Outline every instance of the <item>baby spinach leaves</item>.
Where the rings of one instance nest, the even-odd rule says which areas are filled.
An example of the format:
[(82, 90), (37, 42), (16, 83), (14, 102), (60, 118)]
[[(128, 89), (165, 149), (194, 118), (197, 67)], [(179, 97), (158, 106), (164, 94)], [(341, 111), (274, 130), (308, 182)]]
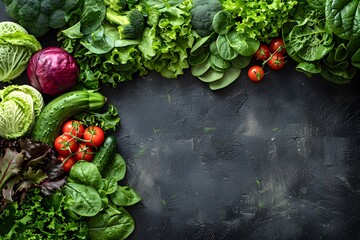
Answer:
[(191, 71), (192, 75), (197, 77), (202, 81), (209, 84), (209, 88), (213, 90), (218, 90), (226, 87), (235, 81), (240, 75), (242, 69), (248, 66), (251, 60), (252, 56), (257, 50), (259, 48), (260, 42), (256, 40), (249, 38), (244, 34), (237, 32), (234, 27), (235, 23), (232, 15), (227, 11), (223, 10), (216, 13), (213, 20), (213, 24), (214, 32), (211, 34), (202, 38), (198, 38), (190, 52), (189, 61), (188, 61), (191, 66)]
[(119, 153), (113, 152), (113, 160), (101, 173), (94, 163), (83, 161), (79, 161), (72, 167), (68, 178), (68, 182), (63, 190), (67, 212), (74, 217), (83, 219), (87, 222), (90, 239), (94, 240), (119, 239), (124, 239), (131, 234), (135, 226), (134, 221), (129, 213), (123, 208), (138, 203), (141, 199), (135, 190), (128, 186), (123, 186), (118, 183), (125, 176), (126, 168), (125, 161)]

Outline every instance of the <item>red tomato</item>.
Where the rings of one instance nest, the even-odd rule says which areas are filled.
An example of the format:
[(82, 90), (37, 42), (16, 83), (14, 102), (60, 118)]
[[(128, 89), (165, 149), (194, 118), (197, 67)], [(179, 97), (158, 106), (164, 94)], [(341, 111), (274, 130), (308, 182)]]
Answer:
[(279, 70), (283, 68), (285, 64), (286, 61), (284, 55), (280, 52), (276, 52), (267, 63), (270, 68), (274, 70)]
[(77, 161), (82, 160), (88, 161), (92, 161), (93, 158), (95, 153), (92, 147), (87, 146), (85, 143), (82, 143), (78, 144), (78, 149), (75, 154), (74, 157)]
[(54, 146), (57, 152), (61, 155), (67, 156), (76, 151), (78, 147), (78, 145), (75, 139), (69, 135), (65, 134), (62, 134), (56, 138), (54, 142)]
[(248, 72), (248, 76), (250, 79), (251, 80), (255, 82), (258, 82), (262, 80), (264, 76), (264, 70), (259, 66), (253, 66), (249, 68)]
[(74, 158), (70, 157), (64, 162), (63, 163), (63, 171), (65, 172), (69, 172), (72, 167), (76, 162), (76, 160)]
[(104, 132), (100, 127), (96, 126), (91, 126), (87, 128), (84, 130), (83, 140), (85, 140), (86, 145), (92, 147), (97, 147), (101, 146), (104, 141), (105, 136)]
[[(280, 53), (285, 54), (287, 53), (286, 50), (284, 42), (281, 38), (276, 38), (272, 39), (272, 40), (270, 44), (270, 51), (273, 53), (277, 51), (282, 52)], [(282, 49), (279, 49), (280, 48)]]
[(255, 52), (254, 57), (258, 60), (267, 60), (270, 56), (271, 55), (269, 47), (265, 44), (260, 44), (260, 45), (259, 49)]
[(79, 121), (75, 120), (70, 120), (63, 124), (62, 129), (62, 133), (66, 133), (72, 135), (70, 136), (75, 136), (79, 138), (81, 138), (84, 132), (84, 127)]

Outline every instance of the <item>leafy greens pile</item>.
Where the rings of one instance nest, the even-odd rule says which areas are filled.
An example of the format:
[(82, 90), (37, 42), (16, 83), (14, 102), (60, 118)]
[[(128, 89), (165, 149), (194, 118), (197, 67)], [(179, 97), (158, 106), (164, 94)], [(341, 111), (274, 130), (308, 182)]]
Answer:
[(25, 138), (12, 141), (0, 139), (0, 191), (2, 209), (8, 205), (6, 204), (18, 201), (26, 197), (26, 192), (32, 188), (39, 188), (45, 195), (49, 195), (54, 190), (58, 190), (65, 182), (65, 177), (61, 170), (61, 163), (56, 159), (55, 152), (47, 145)]
[(299, 2), (292, 20), (286, 23), (282, 29), (282, 33), (288, 54), (293, 59), (298, 62), (296, 69), (305, 73), (309, 78), (314, 74), (321, 74), (321, 76), (332, 83), (341, 84), (349, 83), (360, 67), (360, 32), (357, 25), (360, 20), (356, 13), (360, 10), (360, 2), (358, 1), (322, 0), (320, 1), (308, 0)]
[[(74, 10), (68, 16), (67, 28), (59, 32), (58, 38), (63, 44), (63, 48), (74, 55), (80, 65), (81, 73), (80, 80), (86, 87), (94, 89), (99, 88), (100, 83), (108, 83), (115, 87), (120, 82), (132, 79), (134, 74), (144, 75), (150, 70), (154, 70), (168, 78), (174, 78), (183, 73), (183, 70), (189, 67), (187, 60), (189, 50), (192, 46), (197, 35), (193, 31), (190, 24), (191, 18), (190, 11), (192, 7), (192, 0), (179, 0), (166, 2), (158, 0), (122, 1), (109, 1), (93, 0), (89, 1), (79, 0)], [(141, 23), (144, 17), (144, 27), (138, 37), (134, 38), (139, 32), (139, 28), (134, 29), (135, 25), (130, 23)], [(136, 9), (142, 16), (132, 14)]]

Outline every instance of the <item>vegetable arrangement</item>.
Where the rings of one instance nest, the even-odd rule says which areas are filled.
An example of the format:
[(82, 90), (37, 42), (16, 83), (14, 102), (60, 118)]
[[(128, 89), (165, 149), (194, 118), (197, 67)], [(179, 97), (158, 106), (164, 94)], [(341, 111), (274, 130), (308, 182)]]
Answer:
[[(38, 0), (27, 1), (13, 0), (4, 0), (8, 14), (20, 23), (0, 22), (0, 81), (10, 83), (26, 70), (30, 85), (10, 85), (0, 90), (0, 235), (2, 239), (74, 239), (126, 239), (135, 229), (135, 222), (125, 207), (138, 203), (141, 199), (134, 189), (121, 183), (126, 173), (126, 163), (117, 150), (117, 140), (107, 132), (116, 129), (120, 121), (117, 109), (109, 103), (106, 111), (107, 98), (98, 91), (103, 83), (115, 87), (120, 83), (154, 70), (166, 78), (176, 78), (189, 68), (191, 73), (214, 90), (225, 88), (235, 81), (246, 68), (249, 79), (255, 83), (263, 80), (267, 70), (281, 70), (289, 57), (298, 62), (296, 69), (310, 77), (316, 73), (332, 83), (343, 84), (350, 82), (360, 67), (360, 20), (357, 13), (360, 9), (360, 1), (324, 0), (276, 0), (269, 3), (263, 0), (87, 0), (62, 0), (58, 1)], [(36, 38), (46, 33), (51, 28), (59, 29), (57, 37), (62, 47), (50, 47), (43, 49)], [(42, 94), (51, 96), (51, 101), (45, 102)]]

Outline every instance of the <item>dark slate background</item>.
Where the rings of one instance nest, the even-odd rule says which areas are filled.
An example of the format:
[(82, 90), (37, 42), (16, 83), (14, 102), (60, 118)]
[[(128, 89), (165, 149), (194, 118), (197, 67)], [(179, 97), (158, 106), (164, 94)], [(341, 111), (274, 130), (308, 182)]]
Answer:
[[(236, 82), (227, 88), (214, 92), (188, 72), (176, 80), (164, 78), (154, 72), (129, 82), (119, 84), (115, 89), (104, 86), (101, 90), (117, 108), (122, 120), (117, 132), (113, 133), (118, 138), (118, 150), (126, 160), (128, 169), (123, 185), (129, 185), (138, 191), (142, 198), (142, 202), (128, 209), (136, 223), (136, 229), (129, 239), (134, 240), (231, 240), (246, 239), (250, 240), (281, 239), (330, 239), (343, 240), (360, 239), (360, 167), (359, 163), (360, 125), (360, 88), (358, 75), (350, 85), (341, 86), (332, 85), (317, 75), (310, 79), (295, 70), (295, 63), (290, 60), (282, 71), (268, 73), (263, 82), (255, 84), (249, 81), (244, 72)], [(52, 31), (40, 40), (44, 47), (56, 44), (56, 32)], [(5, 13), (4, 6), (0, 1), (0, 20), (11, 20)], [(27, 83), (27, 77), (23, 76), (14, 84)]]

